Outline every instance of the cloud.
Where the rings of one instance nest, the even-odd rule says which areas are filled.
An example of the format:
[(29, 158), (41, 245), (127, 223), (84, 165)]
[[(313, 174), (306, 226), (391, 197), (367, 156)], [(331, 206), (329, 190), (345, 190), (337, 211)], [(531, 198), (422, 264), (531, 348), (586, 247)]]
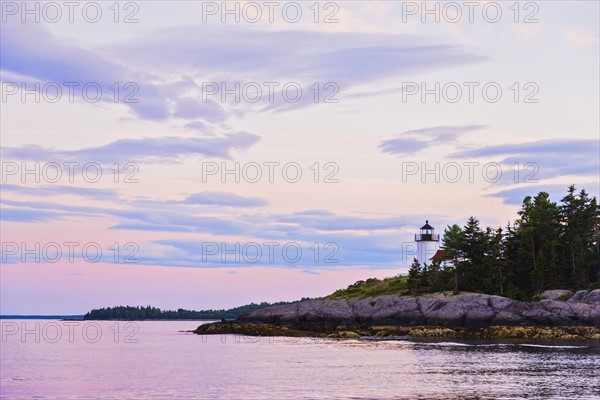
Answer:
[(564, 34), (566, 38), (573, 46), (578, 47), (587, 47), (597, 45), (599, 41), (597, 24), (595, 29), (575, 28), (568, 29)]
[(0, 220), (6, 222), (23, 222), (27, 223), (34, 222), (47, 222), (55, 220), (61, 218), (63, 214), (45, 210), (33, 210), (21, 208), (3, 207), (0, 216)]
[[(478, 62), (484, 59), (459, 46), (441, 43), (413, 36), (382, 34), (288, 30), (279, 31), (271, 29), (267, 30), (239, 26), (227, 27), (204, 25), (161, 29), (149, 34), (153, 46), (141, 46), (138, 40), (123, 42), (115, 47), (118, 54), (144, 64), (178, 70), (219, 72), (224, 75), (267, 77), (275, 78), (292, 77), (302, 80), (316, 80), (357, 83), (361, 80), (376, 80), (418, 69), (433, 69)], [(196, 40), (186, 40), (193, 36)], [(298, 46), (290, 46), (291, 42)]]
[(182, 204), (185, 208), (173, 209), (172, 205), (178, 203), (170, 200), (163, 202), (134, 202), (125, 203), (123, 208), (105, 207), (95, 207), (75, 206), (66, 204), (50, 202), (18, 201), (7, 199), (2, 199), (2, 204), (22, 208), (29, 212), (34, 209), (38, 218), (43, 218), (45, 212), (49, 216), (44, 220), (67, 218), (106, 218), (117, 220), (117, 224), (110, 227), (110, 229), (166, 232), (188, 232), (215, 235), (253, 235), (256, 231), (255, 221), (247, 220), (243, 217), (229, 218), (203, 214), (199, 214), (188, 205)]
[(358, 235), (350, 232), (336, 233), (326, 232), (320, 233), (304, 231), (291, 233), (289, 238), (269, 238), (253, 237), (235, 241), (231, 240), (212, 239), (205, 237), (161, 240), (146, 244), (150, 247), (155, 246), (160, 247), (161, 258), (146, 261), (160, 265), (168, 265), (216, 268), (247, 267), (256, 265), (277, 267), (300, 268), (305, 271), (361, 266), (373, 269), (396, 267), (400, 268), (409, 264), (417, 252), (413, 234), (405, 234), (397, 232), (372, 232), (367, 235)]
[[(425, 72), (483, 61), (484, 57), (460, 46), (407, 35), (336, 32), (263, 30), (239, 26), (225, 28), (205, 25), (162, 29), (149, 34), (153, 46), (142, 45), (136, 40), (121, 43), (111, 49), (135, 65), (151, 65), (160, 70), (191, 75), (197, 82), (223, 84), (230, 90), (237, 84), (257, 83), (262, 88), (262, 95), (255, 108), (246, 101), (230, 101), (242, 114), (250, 110), (267, 111), (278, 111), (296, 109), (314, 104), (313, 93), (315, 81), (322, 86), (328, 83), (334, 83), (343, 91), (368, 82), (375, 82), (416, 71)], [(298, 102), (286, 101), (280, 93), (286, 83), (294, 83), (301, 87), (303, 93)], [(270, 99), (269, 90), (263, 82), (275, 82), (275, 100)], [(202, 84), (189, 85), (189, 90), (201, 90)], [(213, 98), (220, 99), (222, 93), (216, 93)]]
[(220, 206), (241, 207), (261, 207), (269, 204), (268, 200), (256, 197), (246, 197), (238, 195), (234, 193), (226, 192), (202, 192), (189, 195), (182, 203), (191, 204), (214, 205)]
[(412, 224), (423, 219), (421, 216), (417, 217), (412, 216), (406, 217), (370, 218), (364, 218), (349, 216), (341, 216), (322, 210), (312, 210), (305, 212), (295, 213), (284, 215), (275, 215), (274, 218), (278, 223), (293, 224), (302, 229), (312, 229), (324, 231), (355, 231), (364, 230), (371, 231), (391, 229), (398, 229), (401, 227)]
[(259, 136), (244, 132), (236, 132), (219, 136), (183, 138), (177, 137), (144, 138), (136, 139), (121, 139), (102, 146), (85, 148), (77, 150), (56, 150), (36, 145), (27, 145), (16, 147), (3, 147), (2, 156), (6, 159), (29, 160), (67, 161), (83, 163), (92, 162), (110, 164), (114, 162), (129, 162), (140, 161), (162, 163), (172, 163), (181, 161), (185, 157), (196, 156), (213, 157), (225, 159), (231, 159), (231, 150), (246, 150), (260, 140)]
[[(402, 251), (399, 247), (393, 250), (382, 249), (377, 246), (353, 248), (346, 242), (333, 240), (321, 241), (313, 237), (310, 241), (296, 240), (273, 240), (247, 239), (239, 241), (223, 240), (217, 240), (205, 238), (189, 239), (174, 239), (155, 241), (147, 245), (155, 245), (166, 258), (173, 261), (169, 261), (171, 266), (174, 261), (178, 266), (220, 268), (263, 266), (297, 268), (304, 270), (312, 270), (338, 268), (346, 266), (366, 266), (388, 268), (392, 265), (399, 265), (402, 258)], [(149, 262), (161, 264), (165, 262), (163, 258)]]
[(310, 270), (304, 270), (300, 272), (312, 275), (320, 275), (320, 273), (316, 271)]
[(200, 233), (210, 235), (247, 235), (252, 233), (255, 229), (253, 225), (246, 221), (240, 218), (228, 218), (205, 215), (195, 215), (190, 212), (165, 210), (160, 211), (156, 209), (129, 209), (113, 211), (112, 216), (123, 219), (124, 223), (110, 227), (113, 229), (122, 229), (136, 227), (138, 228), (143, 227), (147, 230), (162, 231), (173, 231), (178, 228), (182, 231)]
[[(500, 191), (485, 195), (488, 197), (501, 198), (505, 204), (514, 205), (521, 205), (525, 196), (535, 196), (541, 191), (549, 193), (551, 200), (558, 203), (567, 193), (567, 185), (559, 184), (546, 184), (533, 186), (529, 185)], [(596, 197), (600, 196), (600, 188), (598, 188), (598, 183), (581, 184), (577, 185), (578, 191), (584, 189), (592, 196)]]
[(523, 165), (529, 162), (534, 168), (530, 172), (537, 170), (534, 178), (540, 180), (563, 176), (577, 175), (583, 177), (597, 177), (600, 170), (600, 151), (598, 139), (553, 139), (531, 142), (506, 144), (481, 147), (458, 152), (449, 156), (453, 158), (498, 158), (493, 161), (510, 166), (516, 163)]
[[(118, 99), (129, 106), (142, 119), (163, 119), (169, 116), (168, 99), (156, 83), (157, 79), (140, 70), (133, 71), (124, 64), (113, 61), (119, 59), (109, 54), (87, 49), (70, 40), (56, 36), (38, 23), (2, 23), (2, 36), (0, 40), (0, 55), (2, 59), (2, 71), (28, 78), (29, 81), (38, 81), (42, 86), (46, 83), (53, 82), (62, 85), (69, 83), (75, 84), (73, 92), (81, 99), (83, 87), (91, 83), (99, 85), (102, 91), (102, 101), (115, 101), (115, 93), (111, 88), (116, 82), (122, 89)], [(134, 85), (125, 87), (129, 83)], [(69, 89), (65, 86), (67, 93)], [(130, 99), (125, 97), (131, 95)]]
[(94, 52), (84, 49), (72, 41), (60, 38), (56, 36), (38, 23), (4, 23), (1, 40), (2, 69), (8, 71), (25, 76), (38, 78), (46, 81), (63, 82), (96, 82), (100, 80), (107, 83), (111, 81), (120, 81), (128, 72), (126, 68)]
[(201, 119), (208, 122), (217, 122), (226, 119), (226, 115), (227, 113), (221, 104), (214, 100), (207, 98), (205, 102), (195, 98), (187, 97), (183, 97), (177, 100), (177, 108), (173, 116), (186, 119)]
[(454, 154), (455, 157), (480, 156), (489, 156), (513, 154), (545, 154), (554, 155), (568, 153), (584, 153), (587, 155), (597, 152), (598, 141), (591, 139), (553, 139), (551, 140), (542, 140), (533, 142), (517, 143), (513, 143), (500, 145), (486, 146), (464, 151)]
[(53, 196), (72, 195), (102, 200), (111, 200), (118, 197), (118, 192), (112, 189), (76, 187), (67, 185), (41, 185), (34, 187), (30, 187), (11, 184), (1, 184), (0, 187), (2, 191), (22, 194), (32, 196), (37, 196), (42, 197)]
[(430, 141), (425, 141), (414, 138), (399, 138), (390, 139), (382, 141), (379, 146), (384, 153), (393, 154), (409, 154), (417, 152), (422, 150), (426, 148), (430, 145)]
[[(412, 72), (427, 72), (480, 62), (485, 58), (459, 45), (407, 35), (260, 29), (243, 26), (231, 27), (205, 25), (169, 27), (146, 32), (143, 38), (118, 41), (91, 49), (52, 33), (39, 24), (4, 23), (0, 53), (3, 74), (22, 77), (28, 81), (55, 82), (75, 82), (82, 86), (90, 82), (98, 83), (103, 91), (102, 101), (114, 101), (114, 93), (110, 88), (116, 81), (122, 90), (119, 102), (133, 111), (139, 118), (148, 120), (183, 119), (189, 122), (224, 123), (232, 116), (241, 116), (252, 112), (289, 110), (314, 105), (312, 87), (316, 82), (322, 86), (331, 82), (339, 86), (342, 91), (371, 82), (378, 82)], [(205, 103), (199, 100), (205, 82), (224, 83), (229, 90), (237, 83), (258, 83), (263, 93), (257, 104), (232, 99), (223, 103), (219, 92)], [(304, 92), (297, 103), (286, 101), (281, 93), (284, 85), (291, 82), (298, 84)], [(272, 100), (265, 82), (276, 82), (276, 97)]]
[(379, 147), (384, 153), (393, 154), (411, 154), (439, 144), (455, 142), (461, 135), (487, 127), (483, 125), (467, 125), (465, 126), (437, 126), (405, 131), (398, 134), (394, 137), (380, 142)]
[[(110, 215), (111, 209), (107, 209), (99, 207), (76, 206), (59, 203), (49, 202), (14, 200), (6, 199), (5, 197), (1, 199), (0, 207), (9, 206), (14, 207), (14, 210), (19, 210), (18, 215), (22, 214), (30, 214), (41, 221), (52, 221), (70, 218), (84, 218), (88, 220), (91, 218), (102, 218)], [(1, 220), (5, 220), (4, 207), (0, 215)], [(26, 219), (12, 220), (14, 222), (28, 222)], [(13, 211), (13, 215), (17, 215), (18, 211)], [(7, 219), (11, 214), (7, 214)]]
[(186, 129), (193, 130), (204, 131), (208, 129), (208, 125), (205, 123), (201, 121), (194, 121), (187, 123), (185, 126)]
[[(193, 195), (182, 201), (173, 200), (142, 202), (135, 200), (126, 203), (123, 208), (71, 206), (58, 203), (2, 200), (2, 219), (5, 220), (4, 208), (8, 210), (6, 221), (23, 222), (49, 221), (68, 218), (87, 220), (91, 218), (100, 218), (116, 221), (109, 229), (149, 232), (168, 232), (174, 235), (172, 239), (140, 243), (139, 263), (147, 265), (181, 266), (192, 267), (221, 267), (261, 265), (309, 269), (336, 268), (349, 265), (376, 268), (388, 268), (392, 266), (401, 266), (414, 255), (414, 248), (405, 245), (413, 242), (413, 232), (404, 232), (408, 226), (416, 231), (426, 217), (413, 215), (378, 218), (366, 218), (338, 215), (325, 210), (307, 210), (289, 214), (233, 214), (226, 217), (199, 212), (194, 201), (190, 205), (186, 201)], [(301, 246), (302, 259), (290, 263), (280, 252), (278, 262), (263, 259), (257, 263), (220, 263), (220, 251), (210, 263), (202, 262), (201, 243), (208, 242), (227, 243), (228, 248), (235, 248), (236, 244), (259, 243), (278, 242), (280, 251), (286, 243)], [(222, 195), (210, 193), (199, 193), (201, 202), (209, 202), (224, 198), (231, 207), (242, 206), (254, 198)], [(437, 218), (437, 226), (450, 222), (445, 218)], [(176, 234), (185, 234), (186, 238), (178, 238)], [(338, 261), (325, 263), (325, 259)]]

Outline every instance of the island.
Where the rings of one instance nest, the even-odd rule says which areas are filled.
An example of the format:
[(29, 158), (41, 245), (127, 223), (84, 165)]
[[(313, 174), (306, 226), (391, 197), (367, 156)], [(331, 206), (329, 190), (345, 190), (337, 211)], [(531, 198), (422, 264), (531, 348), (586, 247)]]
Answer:
[(472, 216), (461, 226), (454, 224), (445, 229), (435, 254), (426, 256), (427, 247), (436, 247), (440, 239), (427, 220), (415, 238), (417, 253), (406, 276), (360, 281), (323, 298), (261, 308), (241, 315), (236, 320), (201, 325), (194, 332), (198, 334), (228, 334), (339, 337), (343, 338), (404, 336), (419, 337), (579, 339), (584, 340), (600, 340), (600, 208), (596, 199), (583, 190), (578, 191), (572, 184), (559, 203), (552, 201), (546, 191), (524, 198), (517, 219), (503, 227), (481, 227), (478, 219)]
[(297, 336), (340, 338), (383, 337), (450, 337), (464, 339), (555, 339), (600, 340), (600, 288), (590, 291), (578, 291), (566, 300), (557, 300), (556, 296), (564, 296), (563, 290), (544, 293), (550, 297), (533, 302), (525, 302), (494, 295), (445, 292), (417, 295), (385, 295), (363, 298), (310, 300), (293, 304), (268, 307), (245, 314), (234, 320), (201, 325), (193, 332), (197, 334), (238, 334), (254, 336)]
[[(308, 298), (289, 302), (250, 304), (227, 310), (192, 311), (188, 310), (165, 311), (152, 307), (120, 307), (92, 310), (83, 319), (167, 320), (182, 319), (217, 319), (222, 321), (201, 325), (192, 332), (199, 334), (238, 334), (258, 336), (302, 336), (344, 338), (375, 337), (448, 337), (482, 339), (508, 338), (600, 340), (600, 208), (596, 199), (570, 185), (560, 203), (553, 202), (547, 192), (525, 197), (517, 219), (503, 227), (481, 227), (478, 219), (472, 216), (461, 226), (454, 224), (445, 228), (442, 235), (436, 234), (428, 219), (415, 236), (416, 254), (407, 274), (380, 279), (374, 278), (359, 281), (324, 297)], [(427, 254), (431, 244), (435, 254)]]
[[(163, 320), (217, 320), (235, 319), (243, 314), (263, 308), (275, 305), (280, 305), (291, 304), (295, 302), (279, 302), (273, 303), (263, 302), (261, 303), (252, 303), (237, 307), (226, 309), (188, 310), (180, 308), (176, 310), (162, 310), (159, 308), (151, 306), (119, 306), (93, 309), (81, 317), (85, 320), (113, 320), (136, 321), (152, 320), (156, 321)], [(307, 297), (298, 301), (310, 300)]]

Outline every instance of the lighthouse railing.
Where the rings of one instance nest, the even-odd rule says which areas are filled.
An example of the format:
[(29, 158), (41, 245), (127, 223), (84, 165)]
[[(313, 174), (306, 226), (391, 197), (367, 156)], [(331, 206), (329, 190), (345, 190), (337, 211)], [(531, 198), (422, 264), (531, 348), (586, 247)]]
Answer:
[(439, 234), (415, 234), (415, 241), (439, 241), (440, 239)]

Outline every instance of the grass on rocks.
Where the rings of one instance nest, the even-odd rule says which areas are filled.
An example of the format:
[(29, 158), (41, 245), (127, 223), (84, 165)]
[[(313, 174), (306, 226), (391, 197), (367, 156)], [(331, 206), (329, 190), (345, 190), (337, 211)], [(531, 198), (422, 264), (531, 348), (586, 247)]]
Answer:
[(407, 276), (399, 276), (395, 277), (385, 278), (381, 280), (376, 278), (370, 278), (364, 281), (358, 281), (344, 289), (339, 289), (332, 294), (326, 297), (326, 299), (332, 300), (356, 298), (361, 298), (392, 294), (404, 294), (408, 293)]

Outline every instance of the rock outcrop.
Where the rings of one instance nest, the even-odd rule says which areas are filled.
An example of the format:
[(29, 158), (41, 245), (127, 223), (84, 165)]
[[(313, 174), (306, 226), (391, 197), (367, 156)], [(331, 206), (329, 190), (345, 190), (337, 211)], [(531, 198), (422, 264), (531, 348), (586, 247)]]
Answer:
[(428, 338), (443, 338), (489, 340), (502, 339), (533, 340), (567, 340), (584, 341), (591, 340), (600, 341), (600, 327), (577, 326), (561, 327), (517, 326), (494, 326), (486, 328), (457, 328), (422, 326), (412, 327), (390, 326), (375, 326), (364, 328), (355, 328), (339, 327), (333, 330), (325, 331), (301, 330), (291, 328), (285, 325), (275, 325), (260, 323), (238, 323), (234, 321), (205, 324), (200, 326), (192, 332), (201, 335), (226, 334), (234, 334), (259, 337), (268, 337), (277, 336), (287, 338), (302, 337), (348, 339), (357, 339), (367, 337), (372, 339), (383, 338)]
[(543, 292), (540, 296), (542, 299), (557, 300), (565, 300), (573, 296), (573, 292), (569, 290), (563, 290), (557, 289), (555, 290), (548, 290)]
[(351, 328), (365, 328), (377, 325), (394, 326), (438, 326), (452, 328), (483, 328), (495, 326), (589, 326), (600, 327), (600, 288), (589, 292), (585, 291), (576, 292), (568, 301), (545, 299), (538, 302), (523, 302), (498, 296), (472, 293), (454, 294), (450, 292), (427, 294), (415, 296), (387, 295), (360, 299), (336, 300), (313, 300), (292, 304), (268, 307), (241, 316), (237, 322), (244, 323), (259, 323), (277, 326), (283, 325), (303, 331), (310, 330), (320, 331), (339, 330), (344, 327)]

